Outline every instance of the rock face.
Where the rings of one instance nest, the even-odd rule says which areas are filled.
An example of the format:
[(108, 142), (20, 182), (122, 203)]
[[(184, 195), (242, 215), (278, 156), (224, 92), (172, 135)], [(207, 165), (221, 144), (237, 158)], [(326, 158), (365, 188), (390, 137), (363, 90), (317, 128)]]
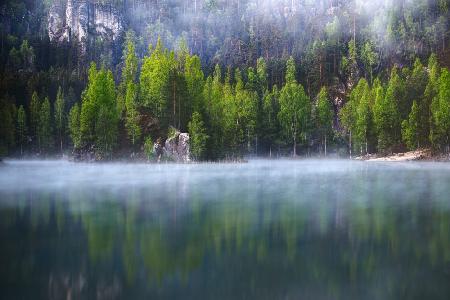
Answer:
[(58, 43), (71, 41), (75, 39), (79, 42), (83, 53), (86, 49), (86, 43), (89, 35), (99, 36), (105, 39), (115, 41), (122, 33), (124, 29), (123, 24), (123, 19), (121, 15), (115, 8), (110, 5), (101, 4), (97, 3), (93, 3), (88, 0), (62, 0), (54, 2), (49, 11), (48, 20), (48, 32), (50, 40)]
[(167, 139), (165, 143), (165, 153), (169, 158), (178, 162), (190, 162), (190, 153), (189, 140), (190, 138), (188, 133), (183, 133), (177, 132), (174, 136)]

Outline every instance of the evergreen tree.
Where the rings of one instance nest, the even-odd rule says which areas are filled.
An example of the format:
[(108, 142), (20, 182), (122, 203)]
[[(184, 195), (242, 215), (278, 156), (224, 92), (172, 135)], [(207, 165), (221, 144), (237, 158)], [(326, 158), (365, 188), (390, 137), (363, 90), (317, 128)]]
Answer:
[(280, 110), (278, 114), (278, 118), (281, 126), (286, 137), (289, 137), (293, 143), (293, 156), (297, 156), (297, 143), (299, 136), (306, 137), (311, 115), (311, 106), (310, 101), (305, 92), (302, 85), (298, 84), (295, 78), (296, 69), (295, 68), (295, 64), (292, 57), (287, 61), (286, 84), (282, 89), (280, 95)]
[(359, 146), (361, 155), (363, 153), (368, 154), (371, 147), (371, 143), (373, 138), (374, 133), (373, 116), (373, 101), (374, 97), (372, 92), (368, 84), (363, 84), (364, 88), (362, 96), (357, 107), (356, 116), (356, 141)]
[(381, 152), (392, 152), (393, 147), (399, 144), (401, 136), (401, 126), (399, 113), (397, 108), (396, 93), (399, 90), (397, 85), (399, 80), (396, 73), (395, 69), (394, 69), (385, 94), (385, 95), (380, 87), (376, 92), (376, 98), (374, 106), (374, 119), (378, 136), (378, 150)]
[(198, 112), (194, 112), (192, 116), (192, 120), (188, 124), (190, 139), (190, 146), (192, 155), (196, 160), (200, 160), (204, 158), (206, 149), (207, 141), (210, 137), (207, 135), (205, 126), (200, 114)]
[(373, 69), (378, 63), (378, 56), (374, 49), (374, 47), (371, 41), (367, 41), (363, 46), (361, 50), (361, 55), (362, 61), (364, 65), (364, 69), (366, 70), (366, 76), (367, 80), (371, 83), (373, 82)]
[[(341, 124), (348, 134), (349, 142), (349, 149), (350, 157), (352, 157), (353, 149), (360, 145), (357, 133), (358, 109), (360, 100), (363, 98), (364, 94), (368, 88), (368, 84), (365, 79), (361, 79), (358, 83), (356, 87), (351, 91), (350, 96), (348, 101), (339, 112), (339, 117)], [(357, 143), (353, 143), (355, 139)]]
[(40, 142), (38, 133), (39, 123), (40, 107), (41, 105), (37, 92), (33, 92), (31, 100), (29, 107), (29, 111), (30, 121), (29, 125), (31, 140), (32, 138), (34, 148), (38, 150), (40, 149)]
[(22, 104), (18, 109), (17, 116), (17, 141), (20, 146), (20, 152), (21, 156), (23, 155), (25, 144), (26, 146), (27, 140), (27, 126), (26, 113), (24, 108)]
[[(117, 110), (121, 118), (125, 112), (126, 107), (126, 103), (127, 88), (130, 82), (133, 83), (135, 82), (138, 74), (138, 59), (136, 55), (134, 39), (134, 32), (128, 31), (126, 35), (125, 42), (123, 57), (122, 80), (120, 84), (117, 98)], [(139, 101), (136, 97), (135, 102)]]
[(279, 92), (277, 86), (274, 86), (272, 92), (266, 91), (263, 102), (263, 114), (262, 123), (264, 127), (262, 137), (264, 144), (268, 145), (269, 149), (269, 155), (272, 156), (272, 150), (273, 146), (278, 143), (279, 127), (279, 123), (277, 118), (279, 110)]
[(418, 149), (420, 146), (420, 133), (419, 129), (420, 123), (420, 112), (419, 107), (416, 101), (414, 101), (412, 107), (408, 120), (404, 120), (402, 123), (402, 136), (403, 140), (409, 149), (412, 150)]
[(126, 103), (126, 121), (125, 125), (128, 133), (128, 136), (131, 141), (133, 145), (136, 145), (141, 136), (141, 128), (139, 122), (139, 113), (137, 107), (137, 86), (131, 80), (127, 86), (126, 100), (125, 105)]
[(171, 74), (170, 58), (168, 52), (163, 48), (161, 39), (158, 39), (156, 47), (151, 53), (150, 56), (144, 58), (143, 64), (140, 76), (140, 88), (142, 103), (145, 107), (149, 108), (158, 119), (162, 128), (168, 128), (169, 120), (169, 110), (168, 112), (170, 97), (170, 72)]
[(112, 156), (111, 155), (117, 140), (118, 118), (114, 78), (111, 71), (101, 70), (98, 71), (94, 62), (90, 67), (88, 85), (83, 95), (80, 117), (80, 130), (82, 147), (89, 146), (94, 146), (101, 159)]
[(72, 140), (73, 145), (75, 149), (79, 149), (81, 145), (81, 140), (80, 119), (80, 108), (78, 104), (79, 103), (75, 103), (73, 107), (71, 109), (69, 113), (68, 127), (70, 136)]
[(322, 146), (324, 151), (324, 155), (327, 156), (327, 146), (328, 142), (332, 139), (333, 127), (333, 120), (334, 114), (332, 105), (328, 98), (328, 92), (324, 86), (319, 93), (317, 97), (316, 112), (317, 129), (319, 132)]
[(52, 149), (53, 145), (52, 131), (51, 122), (51, 108), (49, 100), (47, 96), (42, 103), (40, 107), (39, 119), (38, 134), (39, 139), (40, 143), (40, 153), (45, 155)]
[(0, 157), (8, 155), (12, 150), (15, 144), (15, 128), (14, 124), (15, 116), (15, 112), (16, 110), (14, 105), (7, 100), (2, 98), (0, 101)]
[(63, 141), (65, 133), (66, 116), (65, 113), (65, 101), (63, 93), (61, 87), (59, 87), (56, 100), (54, 104), (54, 114), (55, 126), (60, 147), (61, 154), (63, 151)]
[(444, 68), (441, 72), (441, 75), (439, 81), (439, 91), (432, 104), (433, 126), (433, 138), (434, 146), (437, 147), (446, 152), (449, 152), (450, 140), (450, 73), (448, 69)]
[(198, 112), (202, 110), (204, 105), (203, 100), (204, 79), (204, 75), (201, 69), (201, 62), (198, 56), (193, 56), (187, 55), (185, 61), (184, 76), (186, 83), (187, 94), (190, 99), (191, 109)]
[(430, 56), (428, 64), (428, 82), (424, 94), (423, 104), (421, 107), (421, 124), (425, 124), (425, 130), (420, 134), (430, 138), (428, 141), (432, 144), (434, 148), (438, 148), (439, 140), (439, 135), (434, 125), (434, 117), (432, 111), (433, 110), (432, 106), (438, 102), (435, 99), (439, 92), (439, 83), (441, 70), (438, 64), (437, 58), (438, 57), (434, 54)]

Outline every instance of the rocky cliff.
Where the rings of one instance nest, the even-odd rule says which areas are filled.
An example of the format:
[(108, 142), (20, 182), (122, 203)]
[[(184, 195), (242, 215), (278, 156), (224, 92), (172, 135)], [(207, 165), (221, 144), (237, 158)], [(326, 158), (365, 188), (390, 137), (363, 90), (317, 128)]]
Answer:
[(104, 39), (115, 40), (122, 34), (124, 28), (122, 15), (113, 6), (96, 3), (86, 0), (63, 0), (59, 1), (55, 1), (49, 11), (48, 20), (48, 32), (50, 40), (59, 43), (64, 42), (68, 42), (74, 39), (78, 40), (84, 53), (89, 36), (99, 36)]

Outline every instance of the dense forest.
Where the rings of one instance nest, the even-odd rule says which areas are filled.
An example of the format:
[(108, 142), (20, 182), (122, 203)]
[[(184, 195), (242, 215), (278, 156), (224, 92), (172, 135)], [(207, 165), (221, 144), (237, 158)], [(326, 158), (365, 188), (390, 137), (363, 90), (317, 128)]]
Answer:
[(372, 153), (384, 154), (426, 147), (438, 152), (450, 152), (450, 101), (449, 0), (360, 1), (320, 0), (195, 0), (41, 0), (6, 0), (0, 6), (0, 74), (0, 156), (44, 156), (91, 152), (99, 159), (141, 157), (152, 158), (160, 145), (177, 131), (189, 132), (192, 157), (199, 160), (235, 159), (245, 156), (315, 155), (351, 156)]

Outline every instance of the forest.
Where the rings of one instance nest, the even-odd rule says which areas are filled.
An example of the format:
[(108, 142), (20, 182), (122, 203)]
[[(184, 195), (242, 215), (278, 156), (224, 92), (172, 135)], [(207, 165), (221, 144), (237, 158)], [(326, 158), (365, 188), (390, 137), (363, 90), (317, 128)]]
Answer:
[[(178, 131), (189, 133), (191, 153), (194, 160), (238, 159), (250, 156), (356, 156), (374, 153), (381, 155), (430, 147), (435, 153), (448, 153), (450, 144), (450, 53), (448, 49), (450, 0), (359, 1), (310, 0), (160, 1), (57, 0), (33, 1), (6, 0), (1, 6), (0, 156), (29, 157), (47, 157), (92, 152), (98, 160), (137, 157), (151, 159), (156, 156), (155, 149)], [(98, 13), (89, 14), (85, 36), (70, 29), (68, 39), (57, 40), (50, 32), (53, 13), (58, 7), (76, 7), (79, 3), (96, 12), (107, 11), (107, 20), (120, 22), (117, 36), (99, 25)]]

